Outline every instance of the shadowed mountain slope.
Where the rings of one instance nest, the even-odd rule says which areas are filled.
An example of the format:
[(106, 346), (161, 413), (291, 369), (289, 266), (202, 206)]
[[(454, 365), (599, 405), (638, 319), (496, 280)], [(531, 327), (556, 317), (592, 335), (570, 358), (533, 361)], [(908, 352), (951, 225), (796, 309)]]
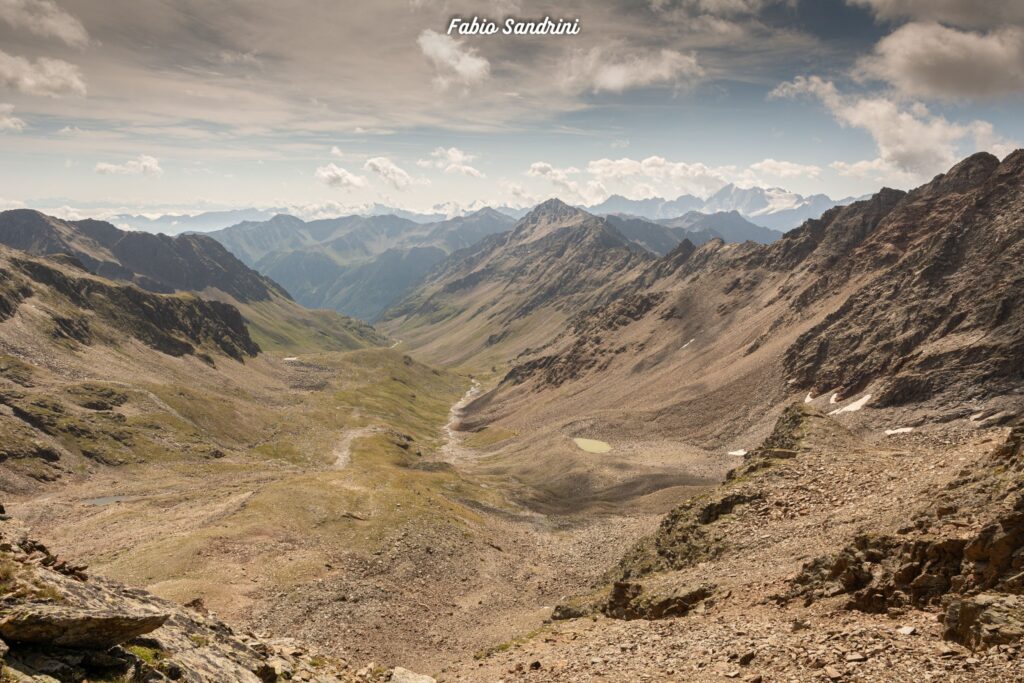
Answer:
[(113, 279), (131, 281), (143, 288), (158, 292), (219, 290), (241, 302), (269, 300), (272, 296), (289, 296), (276, 283), (252, 271), (214, 240), (200, 235), (183, 235), (176, 237), (139, 232), (122, 231), (108, 223), (93, 220), (65, 221), (28, 209), (0, 212), (0, 242), (14, 248), (41, 255), (64, 254), (75, 257), (91, 272)]

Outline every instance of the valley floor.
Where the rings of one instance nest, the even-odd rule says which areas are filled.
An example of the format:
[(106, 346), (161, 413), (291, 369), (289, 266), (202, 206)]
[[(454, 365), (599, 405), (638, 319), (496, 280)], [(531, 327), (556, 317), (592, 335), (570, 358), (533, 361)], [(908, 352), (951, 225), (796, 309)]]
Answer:
[[(411, 399), (397, 411), (391, 391), (423, 391), (410, 376), (393, 386), (350, 377), (350, 362), (322, 356), (283, 361), (295, 394), (294, 419), (299, 420), (310, 374), (356, 398), (337, 409), (352, 412), (337, 428), (307, 419), (297, 455), (289, 459), (236, 455), (199, 461), (126, 464), (11, 500), (7, 508), (48, 544), (88, 563), (92, 572), (136, 585), (183, 604), (196, 599), (230, 624), (271, 637), (293, 637), (358, 668), (372, 662), (442, 675), (451, 664), (503, 649), (541, 626), (559, 601), (591, 590), (636, 539), (651, 532), (672, 505), (719, 480), (733, 459), (715, 460), (699, 450), (662, 440), (653, 444), (616, 443), (614, 457), (581, 451), (567, 434), (544, 433), (534, 440), (495, 429), (474, 433), (457, 432), (458, 415), (441, 409), (446, 394), (458, 413), (463, 382), (432, 387), (442, 394), (415, 420), (403, 413), (422, 403)], [(578, 501), (566, 500), (554, 511), (545, 504), (552, 496), (510, 476), (508, 470), (561, 455), (581, 481), (601, 484), (582, 486)], [(382, 349), (371, 357), (387, 371), (402, 355)], [(413, 423), (436, 435), (437, 441), (399, 429)], [(511, 450), (515, 465), (494, 454)]]

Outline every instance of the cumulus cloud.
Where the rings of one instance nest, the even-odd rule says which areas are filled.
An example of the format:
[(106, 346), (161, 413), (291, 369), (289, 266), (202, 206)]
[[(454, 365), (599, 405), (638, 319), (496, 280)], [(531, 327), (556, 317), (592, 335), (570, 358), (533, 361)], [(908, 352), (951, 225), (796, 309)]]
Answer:
[(73, 47), (85, 47), (89, 41), (88, 33), (80, 21), (60, 8), (57, 4), (49, 0), (0, 0), (0, 20), (19, 30), (26, 30), (38, 36), (55, 38)]
[(345, 156), (343, 151), (336, 145), (331, 147), (330, 154), (337, 158), (342, 158)]
[(23, 130), (27, 125), (24, 120), (13, 116), (14, 106), (9, 104), (0, 104), (0, 132), (9, 131), (17, 132)]
[(565, 192), (568, 198), (573, 201), (581, 201), (588, 204), (598, 203), (606, 198), (610, 194), (598, 178), (582, 183), (569, 177), (581, 173), (580, 169), (574, 167), (558, 168), (547, 162), (534, 162), (527, 171), (528, 176), (547, 179), (556, 187)]
[(404, 190), (414, 184), (428, 184), (428, 181), (421, 179), (415, 179), (403, 169), (386, 157), (376, 157), (368, 159), (364, 165), (364, 169), (374, 173), (397, 190)]
[(460, 174), (478, 178), (485, 177), (483, 173), (469, 164), (475, 157), (455, 147), (446, 148), (438, 146), (431, 154), (431, 158), (418, 160), (417, 165), (424, 168), (437, 168), (449, 174)]
[[(964, 141), (972, 141), (976, 149), (979, 142), (1009, 145), (1008, 141), (997, 139), (991, 125), (983, 121), (973, 121), (965, 124), (951, 121), (942, 116), (934, 114), (922, 103), (916, 102), (905, 105), (880, 96), (853, 96), (841, 94), (833, 83), (816, 77), (803, 77), (781, 84), (772, 91), (771, 97), (791, 97), (809, 95), (820, 100), (841, 125), (866, 130), (872, 137), (878, 149), (878, 159), (871, 162), (875, 169), (885, 169), (911, 174), (923, 179), (948, 169), (960, 157), (959, 144)], [(840, 169), (850, 173), (853, 169)]]
[(1024, 91), (1024, 28), (1011, 26), (987, 33), (964, 31), (934, 23), (910, 23), (901, 27), (878, 42), (872, 54), (859, 60), (856, 72), (862, 77), (887, 81), (906, 95), (917, 97), (952, 98), (995, 97)]
[(368, 187), (368, 183), (365, 177), (356, 175), (341, 167), (333, 163), (330, 163), (315, 170), (315, 177), (329, 186), (347, 189)]
[(159, 164), (159, 160), (154, 157), (146, 155), (140, 155), (134, 159), (131, 159), (121, 164), (115, 164), (104, 162), (97, 163), (95, 167), (95, 172), (102, 175), (142, 175), (152, 177), (161, 176), (163, 171)]
[(531, 206), (537, 204), (538, 200), (519, 184), (503, 178), (499, 183), (499, 188), (505, 193), (508, 198), (506, 201), (510, 206), (518, 207)]
[(596, 93), (604, 91), (617, 93), (636, 88), (658, 85), (689, 86), (701, 78), (705, 73), (694, 54), (687, 54), (667, 49), (656, 51), (619, 54), (601, 47), (594, 47), (587, 51), (576, 52), (569, 63), (565, 79), (569, 88)]
[(436, 70), (437, 74), (434, 81), (438, 88), (446, 89), (455, 84), (466, 86), (475, 85), (487, 79), (490, 74), (490, 63), (474, 49), (465, 46), (463, 42), (430, 29), (425, 29), (419, 36), (417, 42), (423, 54)]
[(0, 86), (9, 87), (27, 93), (54, 97), (71, 94), (85, 96), (86, 86), (78, 67), (60, 59), (40, 58), (34, 62), (22, 57), (10, 55), (0, 49)]
[(759, 162), (753, 164), (749, 167), (754, 173), (771, 177), (784, 179), (801, 178), (818, 178), (822, 169), (815, 165), (806, 165), (788, 161), (777, 160), (772, 158), (767, 158)]
[(901, 19), (936, 21), (952, 25), (971, 28), (997, 27), (1010, 23), (1024, 23), (1024, 4), (1016, 0), (991, 0), (987, 1), (969, 0), (847, 0), (848, 4), (868, 8), (879, 19), (889, 21)]
[[(674, 192), (684, 192), (698, 194), (707, 194), (720, 188), (729, 182), (729, 174), (735, 170), (731, 167), (711, 167), (702, 163), (672, 162), (660, 156), (651, 156), (641, 160), (623, 158), (614, 160), (606, 158), (590, 161), (587, 167), (588, 172), (600, 180), (606, 182), (614, 180), (638, 183), (654, 184), (670, 189)], [(633, 188), (638, 192), (644, 192), (643, 185)]]

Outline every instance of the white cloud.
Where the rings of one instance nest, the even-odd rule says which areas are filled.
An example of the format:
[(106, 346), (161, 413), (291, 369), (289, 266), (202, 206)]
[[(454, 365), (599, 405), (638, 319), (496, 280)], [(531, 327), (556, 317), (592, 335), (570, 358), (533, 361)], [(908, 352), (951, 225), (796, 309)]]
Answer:
[(10, 200), (0, 197), (0, 210), (8, 210), (13, 209), (24, 208), (25, 206), (24, 202), (17, 200)]
[(464, 86), (471, 86), (486, 80), (490, 74), (490, 63), (478, 54), (476, 50), (465, 46), (463, 42), (427, 28), (419, 36), (417, 42), (423, 54), (434, 67), (437, 72), (434, 82), (441, 89), (446, 89), (453, 84), (460, 84)]
[(538, 199), (523, 188), (520, 184), (512, 182), (506, 179), (502, 179), (499, 183), (499, 188), (505, 193), (508, 199), (504, 202), (510, 206), (518, 208), (528, 206), (532, 206), (538, 203)]
[(917, 183), (922, 179), (919, 175), (902, 170), (892, 163), (879, 158), (858, 161), (852, 163), (841, 161), (832, 162), (829, 166), (843, 176), (859, 179), (896, 187), (907, 187)]
[(219, 58), (222, 63), (233, 66), (250, 66), (257, 67), (261, 66), (260, 60), (254, 51), (244, 52), (232, 51), (228, 50), (224, 50), (219, 53)]
[(368, 187), (368, 183), (365, 177), (356, 175), (341, 167), (333, 163), (330, 163), (315, 170), (315, 177), (331, 187), (337, 187), (347, 189)]
[(566, 85), (573, 89), (597, 93), (604, 91), (619, 93), (628, 90), (642, 87), (667, 84), (678, 87), (691, 85), (702, 77), (705, 73), (694, 55), (666, 49), (655, 52), (637, 52), (626, 54), (618, 54), (601, 47), (594, 47), (587, 51), (576, 52), (569, 63), (565, 77)]
[(39, 36), (56, 38), (73, 47), (85, 47), (89, 41), (89, 36), (80, 21), (63, 10), (50, 0), (0, 0), (0, 19), (16, 29), (25, 30)]
[(719, 189), (729, 182), (729, 177), (736, 170), (732, 167), (711, 167), (701, 163), (673, 162), (659, 156), (651, 156), (641, 160), (626, 158), (614, 160), (606, 158), (590, 161), (587, 167), (588, 172), (598, 179), (606, 182), (615, 180), (652, 183), (676, 194), (683, 192), (704, 195)]
[(1024, 3), (1014, 0), (847, 0), (848, 4), (860, 6), (870, 9), (877, 18), (884, 20), (908, 19), (915, 20), (936, 21), (952, 25), (973, 28), (997, 27), (1010, 23), (1024, 23)]
[(478, 178), (485, 177), (483, 173), (469, 164), (475, 157), (455, 147), (446, 148), (438, 146), (431, 154), (431, 158), (418, 160), (417, 165), (424, 168), (435, 168), (440, 169), (449, 174), (460, 174)]
[(806, 165), (788, 161), (776, 160), (772, 158), (767, 158), (759, 162), (752, 164), (749, 168), (756, 173), (771, 177), (785, 179), (804, 177), (809, 178), (818, 178), (822, 169), (815, 165)]
[(139, 155), (137, 158), (129, 160), (121, 164), (115, 164), (103, 162), (96, 163), (95, 172), (102, 175), (142, 175), (152, 177), (161, 176), (163, 171), (159, 164), (159, 160), (154, 157), (146, 155)]
[(10, 55), (0, 49), (0, 86), (5, 86), (27, 93), (54, 97), (67, 94), (71, 94), (84, 96), (86, 92), (85, 83), (77, 66), (58, 59), (40, 58), (34, 62), (22, 57)]
[(857, 72), (859, 76), (887, 81), (904, 94), (915, 97), (957, 98), (992, 97), (1024, 92), (1024, 28), (1011, 26), (987, 33), (963, 31), (933, 23), (910, 23), (901, 27), (878, 42), (873, 54), (858, 61)]
[(1012, 144), (997, 137), (989, 123), (977, 120), (964, 124), (951, 121), (942, 116), (933, 114), (924, 104), (917, 102), (904, 105), (880, 96), (852, 96), (840, 94), (833, 83), (815, 76), (809, 78), (799, 77), (793, 81), (781, 84), (772, 91), (771, 97), (792, 97), (810, 95), (819, 99), (841, 125), (863, 129), (871, 135), (878, 149), (878, 159), (870, 162), (875, 169), (897, 170), (924, 179), (946, 170), (962, 156), (959, 145), (966, 140), (973, 141), (975, 148), (979, 142), (1007, 145)]
[(572, 179), (569, 176), (581, 173), (580, 169), (574, 167), (558, 168), (546, 162), (534, 162), (526, 172), (527, 176), (543, 178), (549, 181), (556, 187), (567, 193), (567, 198), (571, 201), (578, 201), (588, 204), (600, 203), (610, 194), (598, 178), (583, 183)]
[(387, 157), (376, 157), (368, 159), (364, 165), (364, 169), (374, 173), (397, 190), (404, 190), (414, 184), (429, 184), (429, 181), (422, 179), (416, 179), (409, 175), (405, 170), (398, 166)]
[(14, 106), (9, 104), (0, 104), (0, 132), (7, 131), (11, 131), (18, 132), (24, 129), (27, 125), (24, 120), (13, 116)]
[(343, 151), (336, 145), (331, 147), (330, 154), (337, 158), (343, 158), (345, 155)]

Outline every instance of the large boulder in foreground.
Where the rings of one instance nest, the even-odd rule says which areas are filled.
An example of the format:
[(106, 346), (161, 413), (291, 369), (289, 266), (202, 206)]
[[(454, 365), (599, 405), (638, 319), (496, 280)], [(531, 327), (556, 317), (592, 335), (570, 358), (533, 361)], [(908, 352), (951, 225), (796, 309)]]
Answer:
[(47, 605), (34, 605), (15, 609), (0, 620), (0, 637), (10, 643), (45, 644), (78, 649), (106, 649), (153, 631), (162, 626), (170, 615), (164, 614), (85, 610)]

